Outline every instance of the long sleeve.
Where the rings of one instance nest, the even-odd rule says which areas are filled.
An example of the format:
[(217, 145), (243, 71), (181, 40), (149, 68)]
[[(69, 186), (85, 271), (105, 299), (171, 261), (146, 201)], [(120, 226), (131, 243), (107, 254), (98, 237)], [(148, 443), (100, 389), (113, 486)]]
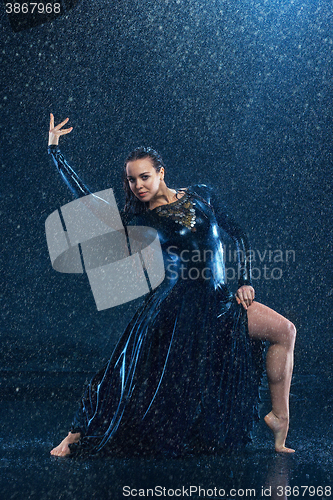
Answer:
[(49, 145), (48, 148), (48, 154), (50, 154), (56, 166), (58, 171), (69, 188), (76, 197), (80, 197), (92, 194), (88, 187), (87, 187), (72, 168), (68, 163), (61, 152), (58, 145)]
[(195, 187), (195, 191), (201, 196), (213, 207), (217, 222), (220, 228), (226, 232), (232, 239), (235, 243), (237, 252), (238, 264), (238, 282), (239, 286), (246, 285), (252, 285), (251, 276), (251, 248), (247, 236), (228, 211), (221, 201), (213, 188), (204, 184), (197, 184)]
[[(48, 154), (50, 154), (55, 164), (57, 169), (61, 176), (64, 181), (76, 198), (78, 198), (89, 195), (94, 195), (94, 193), (88, 188), (69, 164), (64, 157), (58, 145), (49, 145), (48, 148)], [(126, 213), (122, 210), (119, 210), (119, 214), (121, 219), (125, 227), (130, 219), (130, 215)], [(97, 198), (96, 203), (96, 211), (99, 206), (99, 202), (100, 198)]]

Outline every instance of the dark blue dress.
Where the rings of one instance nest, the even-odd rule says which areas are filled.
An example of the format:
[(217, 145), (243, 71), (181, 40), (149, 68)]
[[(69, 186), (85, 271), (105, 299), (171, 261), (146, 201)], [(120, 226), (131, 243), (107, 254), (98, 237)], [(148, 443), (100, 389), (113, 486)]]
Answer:
[[(227, 448), (248, 443), (253, 423), (258, 417), (259, 384), (262, 371), (262, 342), (249, 339), (246, 312), (226, 286), (225, 267), (223, 252), (224, 243), (231, 237), (239, 250), (239, 286), (250, 283), (250, 262), (243, 258), (249, 249), (247, 238), (217, 200), (212, 189), (204, 184), (197, 184), (180, 191), (178, 201), (138, 214), (122, 213), (124, 225), (150, 226), (157, 230), (162, 248), (165, 268), (165, 278), (161, 284), (149, 293), (123, 333), (108, 363), (93, 378), (85, 390), (80, 407), (74, 419), (71, 432), (81, 432), (80, 443), (70, 445), (71, 455), (104, 453), (122, 455), (148, 455), (181, 456), (197, 453), (219, 453)], [(49, 151), (59, 171), (77, 196), (90, 193), (65, 160), (58, 147), (52, 146)]]

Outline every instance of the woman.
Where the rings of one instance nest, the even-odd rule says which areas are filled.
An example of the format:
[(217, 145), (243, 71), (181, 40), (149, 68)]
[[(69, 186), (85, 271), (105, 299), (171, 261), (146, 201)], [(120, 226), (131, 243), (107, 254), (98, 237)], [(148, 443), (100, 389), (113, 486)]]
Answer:
[[(146, 299), (125, 330), (108, 363), (92, 380), (86, 390), (69, 434), (50, 454), (57, 456), (75, 455), (79, 453), (156, 454), (179, 456), (198, 452), (215, 453), (227, 447), (246, 444), (257, 412), (262, 356), (262, 340), (270, 341), (266, 361), (272, 408), (264, 420), (273, 433), (276, 452), (293, 453), (285, 445), (289, 424), (289, 393), (293, 367), (295, 328), (292, 323), (271, 309), (255, 301), (250, 277), (251, 271), (248, 259), (242, 260), (249, 250), (247, 239), (233, 220), (221, 206), (211, 188), (201, 184), (177, 190), (168, 188), (164, 180), (164, 167), (161, 157), (151, 148), (138, 148), (127, 157), (124, 167), (124, 184), (126, 202), (122, 217), (124, 225), (152, 226), (158, 232), (165, 265), (165, 278), (159, 286), (147, 294)], [(58, 146), (59, 138), (73, 130), (61, 128), (68, 122), (68, 118), (56, 126), (51, 113), (49, 137), (49, 151), (60, 173), (77, 196), (86, 195), (90, 192), (64, 159)], [(225, 283), (223, 243), (227, 237), (232, 237), (239, 251), (239, 285), (235, 298), (229, 291)]]

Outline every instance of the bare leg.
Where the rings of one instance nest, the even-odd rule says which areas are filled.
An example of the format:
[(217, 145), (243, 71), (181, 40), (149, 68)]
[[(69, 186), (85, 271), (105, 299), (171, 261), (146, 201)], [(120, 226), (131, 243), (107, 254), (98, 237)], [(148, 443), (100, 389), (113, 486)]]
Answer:
[(272, 431), (275, 439), (275, 451), (280, 452), (292, 453), (294, 450), (285, 447), (285, 441), (287, 436), (289, 425), (289, 396), (293, 365), (293, 355), (296, 332), (295, 326), (288, 320), (276, 312), (264, 305), (254, 301), (247, 309), (249, 334), (251, 338), (264, 340), (268, 340), (270, 344), (267, 354), (266, 362), (266, 366), (272, 405), (272, 411), (265, 418), (265, 422)]
[(70, 454), (70, 449), (68, 445), (79, 441), (81, 434), (79, 433), (72, 433), (70, 431), (68, 435), (58, 446), (51, 450), (51, 455), (58, 456), (66, 456)]

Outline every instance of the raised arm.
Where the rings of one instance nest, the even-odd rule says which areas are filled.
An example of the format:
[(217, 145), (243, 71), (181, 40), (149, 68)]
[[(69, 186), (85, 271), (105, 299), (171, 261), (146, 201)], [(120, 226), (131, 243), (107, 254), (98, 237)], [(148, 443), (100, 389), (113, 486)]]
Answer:
[(51, 156), (60, 174), (67, 185), (76, 197), (82, 197), (91, 194), (91, 192), (68, 163), (61, 152), (59, 146), (59, 138), (63, 135), (70, 133), (73, 129), (73, 127), (66, 129), (61, 128), (68, 122), (69, 118), (67, 118), (62, 122), (56, 126), (54, 126), (54, 117), (52, 113), (50, 115), (49, 141), (48, 143), (48, 152)]

